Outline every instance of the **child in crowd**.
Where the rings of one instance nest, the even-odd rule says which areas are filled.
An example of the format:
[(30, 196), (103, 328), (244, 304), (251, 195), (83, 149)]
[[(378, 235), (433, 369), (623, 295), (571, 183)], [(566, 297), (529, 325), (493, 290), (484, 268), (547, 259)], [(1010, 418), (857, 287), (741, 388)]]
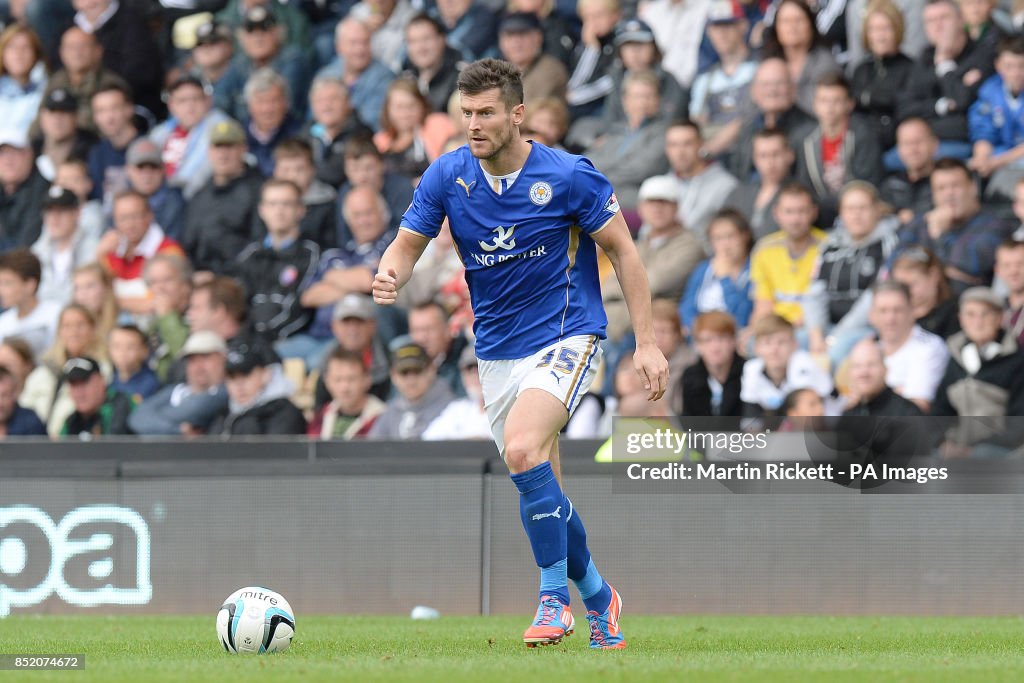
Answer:
[(833, 393), (833, 382), (828, 372), (815, 361), (810, 353), (799, 349), (793, 325), (779, 315), (770, 314), (754, 323), (754, 347), (755, 357), (746, 362), (742, 376), (741, 399), (745, 405), (745, 414), (752, 417), (764, 414), (781, 415), (786, 396), (793, 390), (807, 388), (813, 389), (819, 396), (827, 396)]
[(111, 330), (108, 337), (108, 350), (113, 367), (113, 376), (110, 383), (111, 388), (134, 398), (137, 403), (157, 392), (161, 387), (161, 383), (156, 374), (147, 364), (150, 353), (147, 337), (139, 328), (133, 325), (121, 325)]

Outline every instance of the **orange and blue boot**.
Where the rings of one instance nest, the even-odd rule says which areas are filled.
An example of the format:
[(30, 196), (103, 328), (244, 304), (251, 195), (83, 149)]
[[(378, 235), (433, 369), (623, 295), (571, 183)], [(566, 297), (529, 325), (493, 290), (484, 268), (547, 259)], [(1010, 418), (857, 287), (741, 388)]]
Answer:
[(621, 597), (615, 589), (609, 585), (612, 596), (608, 607), (601, 615), (595, 611), (588, 611), (587, 618), (590, 629), (590, 649), (624, 649), (626, 644), (619, 627), (618, 622), (622, 607)]
[(574, 629), (574, 619), (569, 606), (564, 604), (557, 596), (543, 595), (536, 616), (532, 624), (523, 634), (524, 643), (529, 647), (533, 647), (558, 644), (566, 636), (570, 635)]

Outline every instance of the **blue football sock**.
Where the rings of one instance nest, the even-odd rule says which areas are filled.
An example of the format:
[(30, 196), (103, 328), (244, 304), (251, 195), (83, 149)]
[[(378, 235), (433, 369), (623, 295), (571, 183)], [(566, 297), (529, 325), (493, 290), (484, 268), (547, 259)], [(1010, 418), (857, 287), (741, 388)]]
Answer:
[(520, 511), (523, 524), (534, 554), (536, 563), (541, 569), (540, 595), (555, 595), (565, 604), (569, 604), (567, 569), (567, 543), (565, 499), (549, 463), (545, 462), (527, 471), (510, 475), (520, 493)]
[(586, 531), (578, 512), (566, 497), (566, 506), (569, 510), (567, 524), (567, 575), (576, 585), (588, 611), (594, 611), (600, 614), (606, 611), (611, 601), (611, 590), (598, 571), (591, 557), (587, 544)]

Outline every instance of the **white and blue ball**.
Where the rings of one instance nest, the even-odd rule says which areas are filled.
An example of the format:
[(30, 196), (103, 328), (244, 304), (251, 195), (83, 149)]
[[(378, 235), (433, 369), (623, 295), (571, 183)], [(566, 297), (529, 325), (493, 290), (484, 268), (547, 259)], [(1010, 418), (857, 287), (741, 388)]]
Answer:
[(217, 626), (218, 638), (226, 651), (235, 654), (261, 654), (284, 651), (288, 648), (295, 633), (295, 623), (294, 612), (285, 598), (278, 593), (262, 587), (253, 586), (239, 589), (230, 595), (224, 602), (217, 615)]

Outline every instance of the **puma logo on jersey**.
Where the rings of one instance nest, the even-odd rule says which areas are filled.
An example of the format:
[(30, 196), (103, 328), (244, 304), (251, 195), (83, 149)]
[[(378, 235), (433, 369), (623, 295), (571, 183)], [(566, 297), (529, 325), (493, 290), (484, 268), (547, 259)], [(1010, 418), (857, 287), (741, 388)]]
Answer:
[(470, 191), (472, 187), (476, 184), (475, 180), (468, 184), (459, 176), (455, 181), (456, 183), (465, 189), (466, 194), (468, 199), (470, 196)]
[(516, 244), (513, 234), (516, 226), (514, 225), (508, 228), (501, 226), (496, 227), (493, 231), (496, 235), (493, 239), (493, 243), (489, 244), (483, 241), (478, 242), (481, 248), (487, 252), (492, 252), (500, 248), (506, 250), (511, 250), (515, 248)]
[(560, 513), (561, 505), (556, 510), (550, 513), (539, 513), (532, 516), (532, 521), (538, 521), (545, 518), (549, 517), (553, 517), (557, 519), (561, 519)]

